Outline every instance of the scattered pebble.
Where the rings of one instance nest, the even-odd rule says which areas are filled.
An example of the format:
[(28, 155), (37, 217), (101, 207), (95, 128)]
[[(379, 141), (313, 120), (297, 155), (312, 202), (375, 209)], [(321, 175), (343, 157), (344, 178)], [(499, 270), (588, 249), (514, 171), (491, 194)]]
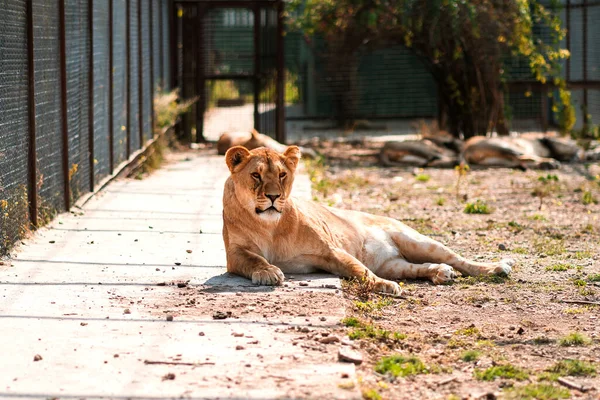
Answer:
[(165, 380), (174, 380), (175, 378), (175, 374), (173, 373), (168, 373), (162, 377), (163, 382)]
[(200, 333), (199, 331), (199, 336), (205, 336), (205, 333), (201, 331)]
[(183, 282), (179, 282), (178, 284), (177, 282), (177, 287), (179, 288), (183, 288), (187, 287), (187, 283)]
[(192, 253), (192, 250), (189, 249), (185, 251), (188, 253)]
[(174, 264), (177, 266), (181, 266), (181, 262), (175, 262)]
[(356, 365), (360, 365), (363, 360), (361, 353), (350, 348), (351, 347), (343, 346), (339, 348), (338, 355), (338, 360), (342, 362), (348, 362), (352, 363)]
[(508, 250), (507, 249), (506, 245), (502, 243), (501, 242), (498, 246), (499, 250), (504, 251)]
[(161, 282), (156, 285), (158, 286), (166, 286), (166, 282)]
[(225, 319), (232, 316), (232, 313), (229, 311), (225, 312), (219, 311), (217, 311), (212, 314), (213, 319), (221, 320), (219, 319)]
[(237, 345), (236, 348), (236, 350), (244, 350), (245, 348), (245, 347), (241, 345)]
[(234, 332), (233, 331), (232, 336), (237, 337), (243, 337), (244, 335), (244, 333), (240, 332)]
[(34, 362), (41, 361), (43, 359), (41, 355), (37, 354), (36, 354), (33, 359)]
[(169, 321), (173, 321), (174, 318), (173, 315), (168, 314), (166, 317), (166, 320)]
[(299, 286), (307, 286), (310, 285), (306, 282), (299, 282)]
[(54, 240), (50, 240), (49, 242), (50, 244), (54, 244), (56, 242)]
[(320, 339), (319, 340), (320, 343), (324, 344), (328, 344), (340, 342), (340, 338), (334, 335), (330, 335), (332, 336), (327, 336)]
[(89, 324), (86, 322), (82, 322), (81, 321), (80, 326), (86, 326)]
[(124, 314), (131, 314), (131, 310), (127, 308), (127, 309), (124, 310)]

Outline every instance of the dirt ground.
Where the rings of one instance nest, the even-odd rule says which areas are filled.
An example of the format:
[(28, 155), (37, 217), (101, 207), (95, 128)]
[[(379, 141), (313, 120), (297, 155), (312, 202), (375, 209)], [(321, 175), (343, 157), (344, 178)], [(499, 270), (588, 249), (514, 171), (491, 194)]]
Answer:
[[(463, 255), (478, 260), (495, 260), (512, 257), (517, 263), (509, 278), (481, 279), (462, 277), (450, 285), (438, 286), (422, 281), (403, 282), (404, 298), (394, 299), (363, 295), (358, 284), (347, 284), (347, 314), (345, 332), (365, 356), (365, 362), (359, 367), (360, 385), (365, 399), (414, 399), (503, 398), (532, 399), (577, 398), (600, 399), (600, 205), (600, 169), (598, 165), (565, 165), (558, 171), (522, 171), (499, 169), (460, 171), (449, 169), (380, 168), (377, 163), (377, 145), (357, 141), (353, 143), (309, 142), (324, 158), (307, 162), (313, 185), (314, 199), (325, 204), (392, 217), (444, 243)], [(466, 209), (487, 213), (467, 213)]]

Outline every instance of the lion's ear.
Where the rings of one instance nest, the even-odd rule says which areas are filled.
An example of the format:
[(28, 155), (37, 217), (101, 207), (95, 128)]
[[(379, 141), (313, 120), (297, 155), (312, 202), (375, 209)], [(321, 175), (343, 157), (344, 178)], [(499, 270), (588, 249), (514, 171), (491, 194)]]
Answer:
[(240, 165), (244, 160), (250, 156), (250, 152), (246, 148), (242, 146), (236, 146), (231, 148), (226, 152), (225, 157), (228, 168), (233, 173), (236, 166)]
[(286, 166), (292, 170), (295, 170), (299, 161), (300, 157), (301, 159), (301, 154), (300, 150), (298, 146), (289, 146), (282, 155), (285, 157), (285, 162)]

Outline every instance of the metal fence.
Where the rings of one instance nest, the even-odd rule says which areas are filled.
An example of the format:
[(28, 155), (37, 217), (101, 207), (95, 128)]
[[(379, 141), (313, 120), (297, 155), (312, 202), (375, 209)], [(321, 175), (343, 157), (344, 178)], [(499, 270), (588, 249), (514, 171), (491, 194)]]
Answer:
[[(316, 37), (312, 37), (309, 44), (303, 34), (292, 31), (285, 38), (286, 100), (286, 127), (288, 137), (298, 138), (312, 134), (324, 127), (335, 128), (340, 109), (345, 108), (344, 112), (350, 112), (354, 119), (372, 123), (365, 125), (376, 126), (378, 131), (411, 130), (411, 122), (418, 119), (435, 120), (438, 116), (439, 101), (435, 81), (424, 65), (411, 51), (400, 45), (394, 45), (383, 48), (370, 49), (365, 46), (353, 54), (359, 61), (347, 63), (343, 60), (332, 60), (328, 44)], [(600, 19), (600, 0), (561, 0), (561, 5), (556, 9), (568, 34), (560, 45), (570, 50), (571, 56), (563, 65), (563, 75), (572, 94), (572, 101), (576, 111), (577, 122), (574, 129), (583, 128), (585, 110), (590, 115), (592, 124), (600, 124)], [(541, 84), (534, 81), (528, 64), (515, 60), (509, 60), (510, 78), (507, 85), (506, 98), (511, 119), (509, 128), (516, 131), (543, 130), (557, 126), (552, 103), (557, 98), (553, 84)], [(353, 79), (344, 79), (346, 64), (352, 64), (357, 70), (352, 73)], [(550, 35), (543, 27), (536, 27), (535, 33), (540, 36)], [(296, 92), (296, 96), (290, 96), (290, 91)], [(555, 93), (554, 99), (547, 95)]]
[(0, 90), (0, 256), (5, 255), (10, 246), (25, 234), (30, 225), (37, 226), (49, 220), (55, 213), (69, 209), (76, 199), (91, 191), (153, 137), (153, 98), (157, 90), (168, 87), (170, 42), (168, 36), (169, 29), (168, 0), (0, 0)]

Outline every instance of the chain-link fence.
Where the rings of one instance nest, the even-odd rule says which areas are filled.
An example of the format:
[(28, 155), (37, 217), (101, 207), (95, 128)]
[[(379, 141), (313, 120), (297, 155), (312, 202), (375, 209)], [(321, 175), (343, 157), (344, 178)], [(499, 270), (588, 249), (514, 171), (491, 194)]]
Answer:
[[(440, 117), (441, 100), (437, 82), (427, 64), (410, 49), (384, 40), (359, 46), (355, 51), (348, 51), (348, 46), (352, 47), (352, 31), (338, 40), (329, 36), (326, 42), (320, 35), (309, 35), (292, 28), (285, 37), (286, 101), (286, 135), (293, 140), (330, 130), (339, 135), (340, 128), (387, 133), (407, 133), (413, 130), (414, 122), (421, 119), (435, 121)], [(586, 122), (600, 124), (600, 2), (591, 0), (561, 0), (560, 2), (540, 1), (559, 18), (567, 33), (560, 46), (569, 50), (572, 56), (563, 62), (562, 75), (572, 93), (572, 101), (576, 114), (575, 130), (581, 129)], [(508, 128), (513, 131), (523, 131), (555, 129), (558, 125), (556, 110), (559, 103), (557, 89), (551, 81), (544, 84), (535, 81), (528, 61), (510, 57), (505, 62), (505, 74), (504, 111), (508, 120)], [(539, 23), (532, 28), (536, 39), (541, 39), (546, 43), (553, 44), (552, 31)], [(343, 119), (352, 121), (354, 125), (341, 127)]]
[(29, 227), (44, 223), (56, 213), (69, 208), (76, 199), (92, 190), (153, 136), (153, 116), (152, 99), (158, 87), (167, 88), (169, 72), (169, 0), (0, 0), (0, 147), (0, 256), (6, 255), (11, 245), (26, 233)]

